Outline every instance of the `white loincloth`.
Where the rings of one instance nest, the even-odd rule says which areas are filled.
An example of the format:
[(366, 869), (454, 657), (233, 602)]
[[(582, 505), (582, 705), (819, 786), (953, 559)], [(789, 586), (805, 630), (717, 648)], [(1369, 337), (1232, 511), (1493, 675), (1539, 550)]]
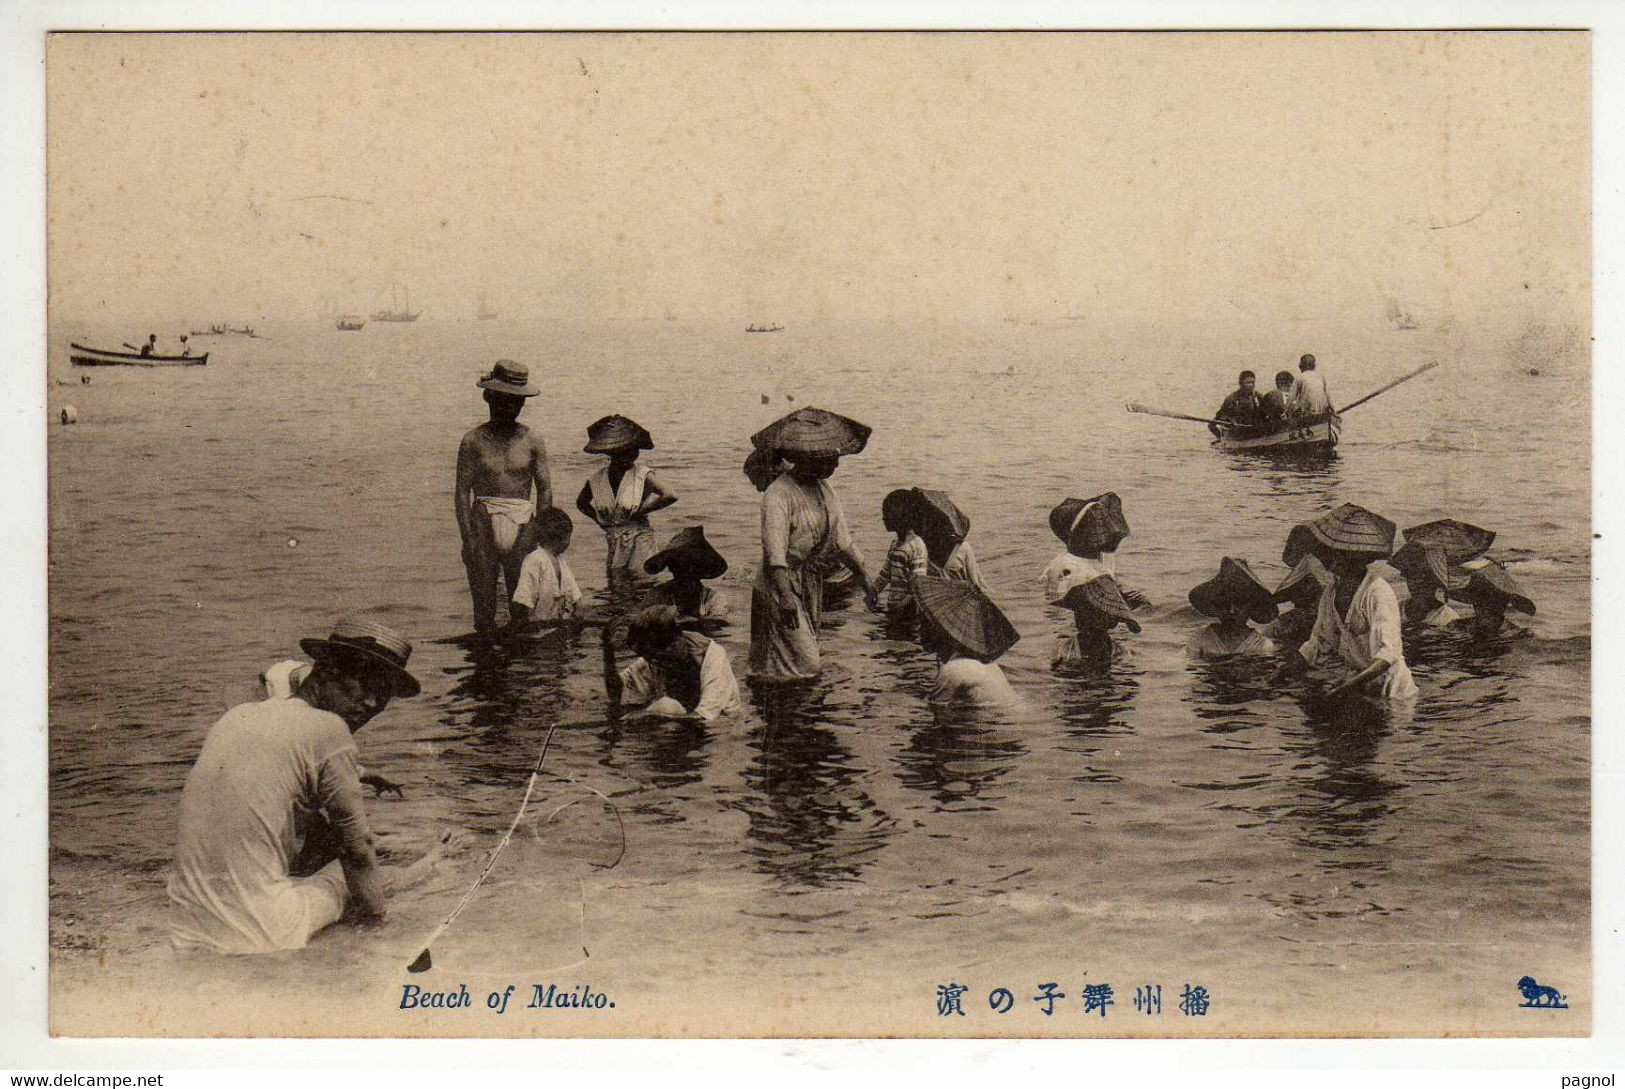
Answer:
[(506, 553), (512, 550), (523, 527), (533, 519), (535, 508), (533, 498), (493, 497), (476, 497), (474, 504), (476, 510), (488, 517), (494, 544), (499, 553)]

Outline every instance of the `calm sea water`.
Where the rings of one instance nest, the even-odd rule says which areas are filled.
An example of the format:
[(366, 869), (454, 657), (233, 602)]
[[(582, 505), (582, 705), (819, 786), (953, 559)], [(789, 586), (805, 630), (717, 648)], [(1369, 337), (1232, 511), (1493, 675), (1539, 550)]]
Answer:
[[(66, 340), (135, 341), (132, 330), (74, 326), (53, 330), (50, 403), (76, 405), (81, 423), (50, 432), (51, 895), (58, 1028), (122, 1025), (127, 1031), (403, 1031), (401, 968), (472, 879), (512, 815), (548, 726), (560, 722), (547, 766), (611, 797), (624, 823), (625, 859), (614, 813), (578, 786), (545, 781), (516, 844), (452, 933), (436, 945), (435, 981), (589, 981), (663, 1031), (1155, 1032), (1582, 1031), (1589, 1011), (1589, 394), (1586, 356), (1541, 351), (1539, 337), (1472, 348), (1419, 332), (1241, 344), (1159, 333), (1103, 333), (1088, 321), (967, 327), (819, 324), (752, 336), (732, 324), (424, 322), (343, 333), (315, 323), (263, 325), (261, 339), (211, 338), (207, 368), (95, 370), (88, 388), (66, 363)], [(796, 405), (820, 404), (874, 425), (874, 440), (832, 480), (873, 567), (885, 556), (878, 501), (897, 485), (945, 487), (965, 510), (990, 588), (1024, 636), (1004, 664), (1027, 703), (1021, 712), (941, 715), (924, 702), (932, 663), (858, 605), (829, 615), (826, 682), (767, 726), (760, 709), (704, 728), (606, 722), (595, 634), (494, 658), (450, 641), (472, 627), (450, 497), (457, 439), (484, 415), (473, 378), (503, 355), (527, 361), (544, 389), (523, 418), (548, 441), (555, 492), (567, 507), (596, 462), (581, 451), (586, 423), (612, 411), (633, 415), (656, 436), (648, 460), (682, 499), (654, 518), (658, 537), (697, 521), (734, 567), (722, 582), (737, 621), (722, 639), (743, 674), (758, 498), (739, 470), (751, 432)], [(393, 705), (358, 737), (364, 764), (405, 783), (406, 797), (369, 803), (395, 861), (449, 828), (462, 830), (449, 860), (375, 932), (334, 929), (301, 953), (251, 960), (176, 957), (164, 946), (163, 889), (181, 784), (209, 724), (250, 693), (257, 672), (346, 611), (368, 614), (411, 634), (423, 697)], [(1184, 596), (1229, 553), (1275, 574), (1288, 527), (1348, 500), (1407, 525), (1449, 515), (1496, 529), (1496, 549), (1540, 605), (1526, 637), (1481, 653), (1450, 645), (1410, 648), (1421, 696), (1412, 710), (1324, 718), (1253, 670), (1189, 665), (1180, 648), (1198, 622)], [(1060, 619), (1043, 606), (1037, 575), (1058, 548), (1044, 517), (1057, 500), (1110, 489), (1122, 495), (1133, 533), (1119, 554), (1120, 577), (1156, 602), (1124, 660), (1098, 682), (1052, 676), (1046, 659)], [(1315, 350), (1340, 404), (1433, 357), (1446, 366), (1350, 414), (1338, 458), (1312, 468), (1214, 453), (1201, 426), (1126, 414), (1125, 399), (1209, 412), (1244, 365), (1268, 374)], [(1120, 1004), (1103, 1028), (1062, 1007), (1050, 1022), (1026, 999), (1051, 979), (1073, 996), (1085, 981), (1114, 983)], [(615, 1022), (461, 1019), (417, 1027), (434, 1032), (618, 1033)], [(1568, 993), (1575, 1021), (1528, 1021), (1512, 984), (1527, 973)], [(590, 595), (604, 589), (602, 537), (579, 519), (570, 561)], [(1202, 1024), (1176, 1015), (1172, 995), (1187, 981), (1207, 985), (1228, 1017)], [(963, 1023), (935, 1018), (935, 984), (953, 979), (971, 987)], [(1163, 983), (1168, 1014), (1134, 1020), (1131, 990)], [(991, 1014), (984, 996), (999, 985), (1020, 996), (1016, 1012)]]

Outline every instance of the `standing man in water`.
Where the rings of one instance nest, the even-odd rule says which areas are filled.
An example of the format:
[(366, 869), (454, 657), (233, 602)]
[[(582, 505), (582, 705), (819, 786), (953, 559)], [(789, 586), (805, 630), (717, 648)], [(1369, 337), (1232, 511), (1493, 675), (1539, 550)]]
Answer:
[[(552, 491), (544, 441), (517, 421), (527, 399), (540, 393), (529, 383), (526, 365), (502, 359), (477, 383), (489, 408), (490, 421), (469, 431), (462, 439), (457, 456), (455, 509), (478, 633), (495, 632), (498, 602), (512, 597), (517, 587), (523, 561), (534, 545), (536, 511), (552, 506)], [(499, 574), (507, 591), (499, 597)]]

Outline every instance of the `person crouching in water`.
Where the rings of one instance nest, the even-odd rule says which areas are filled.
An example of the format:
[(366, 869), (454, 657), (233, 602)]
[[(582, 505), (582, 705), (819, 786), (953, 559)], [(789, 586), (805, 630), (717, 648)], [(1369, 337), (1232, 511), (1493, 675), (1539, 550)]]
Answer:
[(706, 628), (720, 627), (728, 623), (729, 607), (725, 597), (704, 584), (705, 580), (719, 578), (728, 570), (727, 560), (707, 541), (702, 525), (681, 529), (664, 547), (644, 563), (645, 572), (652, 575), (668, 570), (672, 578), (652, 588), (645, 606), (670, 606), (684, 625)]
[[(376, 922), (385, 914), (386, 880), (377, 859), (362, 797), (355, 735), (394, 699), (418, 695), (419, 685), (406, 668), (412, 649), (410, 642), (387, 627), (363, 620), (341, 619), (328, 637), (301, 640), (301, 648), (315, 661), (293, 696), (240, 704), (210, 727), (180, 795), (178, 837), (167, 891), (171, 907), (171, 936), (175, 946), (235, 955), (299, 949), (316, 933), (349, 912), (357, 921)], [(444, 848), (438, 847), (387, 883), (395, 888), (424, 876)]]
[(1406, 543), (1389, 562), (1404, 575), (1410, 598), (1402, 603), (1402, 620), (1409, 626), (1437, 628), (1448, 626), (1463, 618), (1463, 614), (1449, 604), (1449, 593), (1459, 589), (1468, 580), (1451, 576), (1447, 553), (1437, 546)]
[(647, 516), (678, 502), (676, 495), (657, 481), (647, 466), (637, 464), (640, 451), (654, 448), (650, 433), (630, 418), (616, 414), (601, 418), (588, 427), (589, 440), (583, 451), (608, 456), (610, 462), (586, 482), (577, 498), (577, 508), (605, 531), (607, 545), (606, 570), (611, 583), (623, 580), (628, 572), (638, 573), (654, 550), (654, 540)]
[(1130, 606), (1113, 576), (1103, 575), (1072, 587), (1057, 604), (1074, 615), (1074, 631), (1058, 637), (1052, 657), (1052, 667), (1075, 666), (1095, 669), (1108, 667), (1118, 652), (1109, 632), (1120, 622), (1135, 634), (1141, 633), (1141, 625), (1133, 618)]
[(1272, 601), (1278, 604), (1284, 602), (1290, 603), (1292, 607), (1263, 629), (1263, 634), (1273, 642), (1281, 653), (1293, 656), (1310, 636), (1317, 616), (1320, 599), (1325, 589), (1333, 585), (1332, 575), (1319, 558), (1313, 555), (1304, 555), (1272, 593)]
[(1020, 701), (996, 661), (1021, 638), (1001, 611), (980, 589), (966, 581), (924, 576), (913, 579), (913, 594), (921, 621), (921, 644), (938, 657), (939, 667), (930, 699), (933, 704), (963, 704), (981, 706), (1009, 705)]
[(1270, 639), (1249, 625), (1249, 620), (1265, 625), (1275, 618), (1277, 611), (1271, 592), (1242, 560), (1225, 556), (1216, 575), (1189, 591), (1189, 601), (1198, 613), (1217, 621), (1197, 631), (1187, 644), (1187, 654), (1196, 659), (1216, 661), (1248, 656), (1270, 656), (1276, 652), (1276, 646)]
[(536, 520), (537, 547), (525, 558), (510, 607), (510, 630), (518, 629), (534, 621), (566, 620), (576, 615), (584, 596), (564, 556), (573, 537), (573, 525), (566, 512), (550, 506), (539, 513)]
[(603, 642), (605, 685), (613, 709), (624, 704), (642, 705), (641, 716), (690, 721), (710, 721), (721, 715), (739, 712), (742, 706), (739, 687), (725, 649), (704, 635), (681, 629), (676, 612), (668, 606), (651, 606), (636, 613), (627, 628), (626, 641), (637, 656), (624, 670), (616, 667), (613, 628), (605, 628)]
[(1413, 699), (1418, 691), (1404, 657), (1399, 599), (1390, 581), (1399, 574), (1389, 563), (1396, 529), (1393, 523), (1353, 504), (1346, 504), (1302, 527), (1328, 561), (1334, 584), (1322, 593), (1311, 635), (1283, 669), (1291, 672), (1317, 667), (1335, 656), (1354, 672), (1326, 691), (1325, 696), (1337, 696), (1352, 690), (1366, 690), (1389, 700)]
[(1455, 630), (1463, 631), (1475, 641), (1490, 640), (1521, 631), (1520, 627), (1507, 619), (1507, 611), (1514, 611), (1533, 616), (1536, 612), (1536, 606), (1509, 572), (1499, 563), (1488, 560), (1484, 566), (1472, 572), (1465, 587), (1457, 595), (1474, 608), (1473, 615), (1452, 625)]
[[(1049, 526), (1066, 548), (1048, 564), (1042, 575), (1046, 604), (1057, 605), (1072, 588), (1104, 575), (1115, 577), (1116, 549), (1130, 534), (1119, 496), (1109, 492), (1087, 500), (1067, 498), (1049, 513)], [(1134, 608), (1148, 603), (1143, 595), (1119, 587), (1118, 592)]]

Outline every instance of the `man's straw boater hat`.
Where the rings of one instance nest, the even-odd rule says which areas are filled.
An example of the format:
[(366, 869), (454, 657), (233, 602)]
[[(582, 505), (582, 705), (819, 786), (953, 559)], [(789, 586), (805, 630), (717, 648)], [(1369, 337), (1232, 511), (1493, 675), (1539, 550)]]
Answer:
[(523, 397), (531, 397), (539, 394), (540, 390), (530, 384), (528, 368), (525, 364), (505, 359), (496, 362), (490, 372), (476, 382), (479, 387), (490, 391)]
[(1052, 531), (1066, 546), (1069, 552), (1080, 555), (1085, 552), (1113, 552), (1130, 533), (1123, 511), (1121, 501), (1115, 493), (1108, 492), (1090, 499), (1066, 498), (1049, 513), (1049, 524)]
[(1250, 618), (1259, 623), (1267, 623), (1277, 616), (1277, 608), (1270, 590), (1253, 572), (1246, 561), (1224, 556), (1216, 575), (1192, 589), (1188, 596), (1191, 604), (1200, 613), (1209, 617), (1218, 617), (1224, 604), (1229, 601), (1238, 600), (1248, 605)]
[(1139, 634), (1143, 628), (1133, 617), (1131, 609), (1115, 579), (1109, 575), (1101, 575), (1084, 583), (1073, 586), (1061, 601), (1057, 603), (1060, 607), (1074, 611), (1087, 606), (1111, 619), (1113, 623), (1108, 628), (1119, 622), (1124, 623), (1134, 634)]
[(589, 453), (613, 453), (627, 449), (649, 450), (653, 448), (652, 437), (648, 431), (629, 417), (613, 413), (596, 421), (587, 428), (589, 439), (583, 451)]
[(328, 638), (307, 638), (300, 641), (301, 649), (317, 662), (331, 664), (340, 668), (372, 673), (387, 678), (395, 697), (415, 697), (420, 691), (420, 684), (405, 668), (412, 651), (412, 644), (391, 628), (355, 617), (338, 620)]
[(654, 574), (670, 567), (673, 562), (684, 563), (701, 579), (715, 579), (726, 573), (728, 566), (727, 561), (707, 540), (702, 526), (691, 526), (680, 530), (672, 537), (665, 547), (645, 561), (644, 568), (647, 573)]
[(1329, 552), (1385, 559), (1393, 553), (1397, 528), (1394, 523), (1354, 504), (1343, 504), (1330, 512), (1293, 528), (1289, 535), (1282, 557), (1284, 563), (1295, 566), (1302, 557), (1319, 548)]

